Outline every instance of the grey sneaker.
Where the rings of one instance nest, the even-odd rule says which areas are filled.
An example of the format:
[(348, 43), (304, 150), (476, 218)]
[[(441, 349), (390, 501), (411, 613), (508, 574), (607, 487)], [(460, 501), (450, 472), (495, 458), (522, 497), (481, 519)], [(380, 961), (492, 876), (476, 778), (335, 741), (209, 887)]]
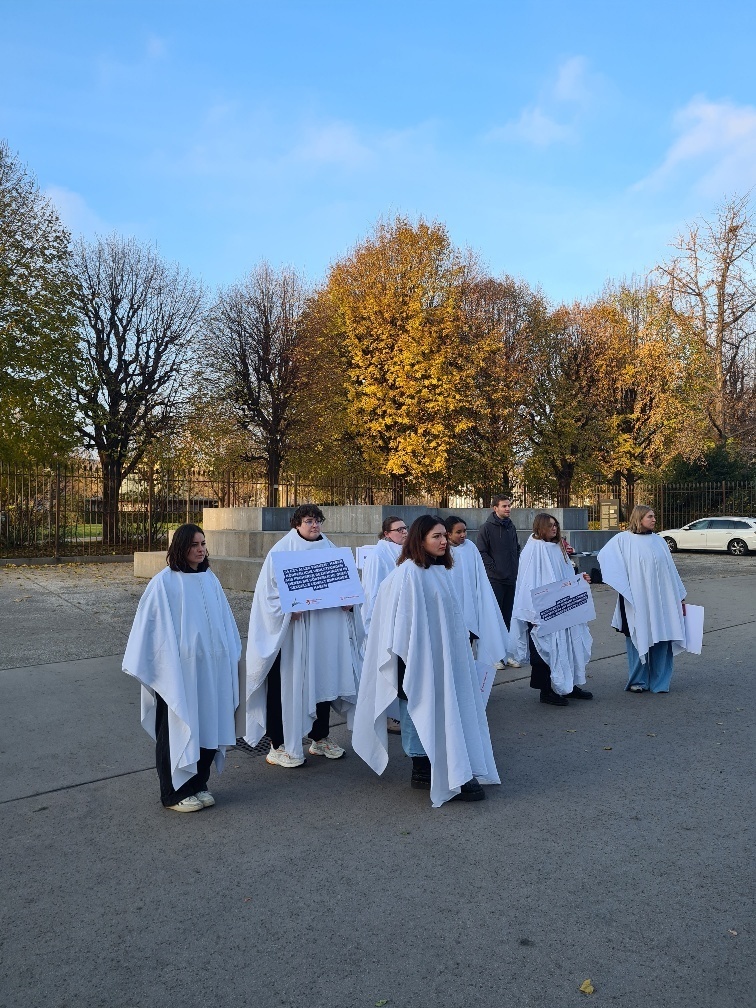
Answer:
[(266, 757), (266, 762), (270, 764), (288, 768), (295, 768), (303, 765), (307, 761), (302, 757), (296, 757), (286, 752), (282, 744), (278, 749), (271, 748)]
[(195, 812), (203, 809), (203, 803), (195, 796), (190, 796), (171, 806), (167, 806), (168, 809), (180, 812)]
[(318, 741), (313, 741), (308, 751), (311, 755), (322, 755), (330, 759), (337, 759), (343, 757), (345, 753), (345, 749), (332, 742), (329, 738)]
[(201, 802), (202, 806), (206, 808), (215, 805), (215, 799), (209, 791), (205, 790), (197, 793), (194, 797)]

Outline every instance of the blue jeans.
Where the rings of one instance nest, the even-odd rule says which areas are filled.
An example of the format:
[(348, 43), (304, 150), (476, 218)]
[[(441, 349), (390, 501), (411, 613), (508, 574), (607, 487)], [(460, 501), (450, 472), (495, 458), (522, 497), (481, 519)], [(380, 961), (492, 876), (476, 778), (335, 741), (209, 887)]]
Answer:
[(638, 685), (645, 689), (655, 693), (668, 692), (673, 669), (673, 661), (672, 644), (668, 641), (659, 642), (651, 646), (645, 664), (641, 663), (639, 654), (629, 635), (626, 642), (629, 670), (629, 677), (625, 689), (629, 690), (631, 686)]
[(402, 745), (406, 754), (411, 757), (426, 755), (415, 726), (408, 712), (408, 705), (407, 701), (399, 698), (401, 734)]

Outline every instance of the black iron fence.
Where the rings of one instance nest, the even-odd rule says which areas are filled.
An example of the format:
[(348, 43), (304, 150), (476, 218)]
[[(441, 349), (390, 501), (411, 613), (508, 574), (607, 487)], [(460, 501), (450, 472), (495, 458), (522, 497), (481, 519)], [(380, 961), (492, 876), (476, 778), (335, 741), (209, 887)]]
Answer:
[[(121, 554), (165, 549), (169, 530), (189, 520), (200, 524), (204, 507), (266, 506), (272, 497), (267, 481), (254, 471), (213, 472), (203, 471), (171, 472), (155, 468), (140, 470), (123, 481), (115, 508), (105, 505), (100, 466), (80, 463), (41, 468), (0, 466), (0, 557), (65, 557)], [(590, 528), (605, 526), (608, 513), (623, 526), (634, 502), (650, 504), (657, 513), (657, 530), (673, 528), (708, 515), (756, 516), (756, 481), (744, 483), (636, 484), (631, 495), (624, 486), (601, 485), (573, 496), (572, 506), (588, 508)], [(403, 481), (356, 476), (352, 479), (314, 483), (291, 476), (272, 489), (278, 506), (293, 506), (310, 500), (322, 505), (391, 504), (403, 503), (440, 507), (482, 506), (487, 503), (463, 490), (453, 494), (425, 490)], [(554, 508), (556, 501), (547, 493), (525, 486), (515, 489), (512, 500), (516, 507)], [(616, 502), (616, 507), (607, 509), (607, 502)]]

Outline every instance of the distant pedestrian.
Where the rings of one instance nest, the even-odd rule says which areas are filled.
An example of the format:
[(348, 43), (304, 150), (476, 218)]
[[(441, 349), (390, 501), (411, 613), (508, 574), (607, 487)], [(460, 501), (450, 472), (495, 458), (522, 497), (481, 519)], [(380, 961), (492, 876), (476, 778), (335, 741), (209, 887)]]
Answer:
[(241, 643), (235, 620), (219, 582), (210, 569), (203, 529), (193, 524), (184, 524), (175, 531), (167, 555), (168, 566), (152, 578), (140, 600), (123, 661), (123, 670), (141, 682), (141, 719), (143, 727), (156, 742), (156, 762), (162, 805), (177, 812), (194, 812), (216, 804), (207, 788), (212, 763), (221, 772), (227, 747), (236, 745), (234, 713), (239, 701), (239, 666)]
[(631, 514), (627, 531), (618, 533), (599, 551), (598, 558), (603, 580), (618, 592), (618, 599), (611, 625), (625, 635), (629, 674), (625, 689), (632, 692), (668, 693), (670, 688), (674, 656), (684, 650), (685, 634), (684, 620), (686, 591), (666, 544), (654, 531), (656, 522), (654, 510), (644, 505), (636, 505)]
[[(517, 648), (516, 655), (520, 661), (526, 661), (529, 653), (531, 668), (530, 687), (540, 691), (540, 702), (565, 707), (570, 699), (590, 700), (594, 694), (580, 687), (586, 682), (585, 669), (590, 659), (592, 640), (587, 624), (582, 624), (547, 634), (539, 634), (531, 594), (534, 589), (565, 579), (574, 579), (575, 572), (567, 556), (561, 536), (559, 524), (555, 517), (546, 513), (535, 515), (532, 534), (522, 551), (514, 604), (511, 632), (512, 646)], [(589, 582), (591, 578), (585, 573), (582, 577)]]
[[(492, 511), (483, 525), (479, 528), (477, 536), (477, 547), (479, 551), (502, 615), (506, 628), (510, 629), (519, 562), (520, 550), (516, 528), (510, 518), (511, 506), (511, 498), (503, 493), (494, 497), (492, 501)], [(510, 655), (502, 655), (502, 667), (505, 662), (514, 667), (520, 667), (520, 662)]]

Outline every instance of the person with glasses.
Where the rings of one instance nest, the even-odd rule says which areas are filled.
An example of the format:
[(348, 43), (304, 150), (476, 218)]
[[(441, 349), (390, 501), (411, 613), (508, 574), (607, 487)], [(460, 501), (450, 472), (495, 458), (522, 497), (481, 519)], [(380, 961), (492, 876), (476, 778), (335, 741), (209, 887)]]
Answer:
[[(540, 691), (540, 702), (557, 706), (567, 706), (570, 699), (590, 700), (594, 694), (580, 687), (586, 682), (585, 669), (591, 657), (592, 638), (586, 623), (540, 636), (534, 632), (537, 617), (531, 595), (532, 590), (565, 579), (575, 579), (575, 572), (565, 550), (558, 521), (552, 515), (541, 513), (534, 517), (533, 531), (521, 553), (510, 630), (510, 642), (518, 661), (531, 663), (530, 687)], [(590, 576), (583, 574), (585, 580), (590, 583)]]
[(300, 613), (283, 613), (272, 558), (275, 551), (310, 551), (334, 546), (321, 532), (325, 518), (321, 510), (311, 503), (297, 507), (291, 518), (291, 529), (268, 553), (257, 581), (251, 609), (246, 657), (246, 742), (255, 746), (266, 734), (272, 743), (266, 761), (271, 765), (287, 768), (301, 767), (305, 762), (302, 739), (309, 735), (308, 754), (333, 760), (344, 756), (345, 750), (329, 737), (330, 707), (345, 714), (354, 708), (360, 669), (359, 647), (362, 639), (362, 626), (359, 614), (350, 607), (323, 609)]
[[(381, 532), (377, 544), (366, 557), (363, 567), (361, 579), (365, 596), (365, 602), (362, 606), (361, 614), (366, 636), (368, 632), (376, 597), (381, 583), (395, 567), (408, 533), (408, 528), (404, 520), (396, 516), (389, 516), (383, 520)], [(393, 734), (401, 734), (397, 707), (392, 713), (397, 716), (389, 716), (387, 720), (387, 730)]]

